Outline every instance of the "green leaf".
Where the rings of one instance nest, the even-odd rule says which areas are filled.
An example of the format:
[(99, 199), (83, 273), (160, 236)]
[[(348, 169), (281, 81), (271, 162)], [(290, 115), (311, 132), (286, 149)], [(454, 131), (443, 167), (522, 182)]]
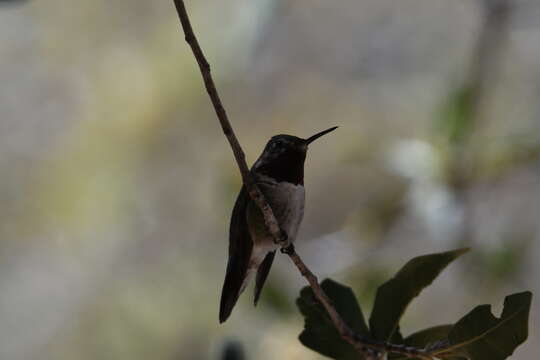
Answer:
[(372, 336), (377, 340), (399, 342), (396, 336), (400, 320), (408, 305), (422, 290), (433, 282), (433, 281), (448, 264), (464, 253), (469, 249), (459, 249), (457, 250), (416, 257), (411, 260), (391, 279), (379, 287), (377, 291), (374, 306), (369, 320)]
[[(454, 325), (446, 324), (448, 325), (441, 325), (428, 328), (421, 330), (410, 335), (404, 339), (404, 345), (410, 346), (421, 349), (428, 349), (438, 345), (448, 345), (448, 335)], [(390, 354), (389, 358), (395, 360), (401, 360), (412, 359), (404, 357), (401, 355)], [(465, 357), (455, 356), (445, 356), (444, 360), (465, 360)]]
[[(300, 334), (299, 339), (303, 345), (319, 353), (332, 358), (342, 360), (346, 360), (359, 359), (359, 354), (350, 344), (343, 340), (335, 328), (324, 308), (315, 297), (310, 287), (305, 287), (300, 291), (300, 296), (297, 300), (297, 305), (305, 320), (304, 331)], [(369, 332), (360, 307), (353, 292), (350, 288), (340, 284), (330, 279), (326, 279), (321, 284), (321, 286), (332, 302), (337, 311), (342, 317), (349, 327), (359, 335), (368, 336)]]
[[(454, 325), (446, 324), (448, 325), (441, 325), (428, 328), (421, 330), (410, 335), (404, 339), (404, 344), (413, 347), (420, 349), (429, 349), (434, 346), (443, 345), (441, 346), (448, 345), (448, 335)], [(389, 354), (388, 358), (392, 360), (403, 360), (412, 359), (396, 354)], [(445, 360), (464, 360), (464, 357), (445, 357)]]
[(412, 334), (405, 338), (404, 343), (408, 346), (412, 346), (418, 348), (425, 348), (437, 342), (446, 340), (450, 331), (454, 325), (440, 325), (438, 326), (430, 327)]
[(503, 313), (499, 319), (492, 314), (490, 305), (479, 305), (456, 323), (448, 335), (450, 345), (445, 349), (436, 353), (448, 353), (462, 355), (474, 360), (503, 360), (510, 356), (518, 346), (526, 340), (528, 335), (528, 320), (532, 296), (531, 292), (522, 292), (505, 297)]

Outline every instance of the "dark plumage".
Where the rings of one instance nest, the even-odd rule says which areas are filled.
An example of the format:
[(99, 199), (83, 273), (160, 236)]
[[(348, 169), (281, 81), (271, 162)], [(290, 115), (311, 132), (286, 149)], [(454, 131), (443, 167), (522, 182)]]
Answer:
[[(219, 318), (220, 322), (224, 322), (230, 315), (232, 310), (245, 287), (251, 274), (256, 271), (254, 304), (257, 304), (263, 287), (270, 270), (278, 246), (274, 242), (272, 236), (267, 232), (262, 214), (250, 198), (244, 186), (243, 186), (237, 198), (231, 217), (229, 236), (229, 256), (225, 280), (222, 291)], [(272, 208), (281, 229), (287, 234), (289, 241), (294, 242), (304, 211), (304, 165), (308, 144), (338, 127), (334, 127), (317, 134), (307, 139), (303, 139), (289, 135), (277, 135), (271, 138), (260, 157), (252, 167), (251, 172), (259, 188)]]

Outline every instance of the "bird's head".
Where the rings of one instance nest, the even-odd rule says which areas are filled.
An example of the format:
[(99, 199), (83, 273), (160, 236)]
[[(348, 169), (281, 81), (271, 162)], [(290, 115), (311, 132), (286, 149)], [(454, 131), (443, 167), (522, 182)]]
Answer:
[(303, 169), (308, 147), (313, 141), (330, 132), (337, 128), (337, 126), (318, 133), (306, 139), (284, 134), (273, 136), (266, 145), (263, 152), (253, 167), (253, 171), (269, 176), (279, 181), (287, 181), (295, 183), (303, 183)]

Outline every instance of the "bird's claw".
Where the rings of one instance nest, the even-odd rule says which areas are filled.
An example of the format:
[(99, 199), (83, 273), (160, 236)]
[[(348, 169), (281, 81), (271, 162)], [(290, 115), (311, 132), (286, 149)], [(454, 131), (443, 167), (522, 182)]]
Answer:
[(291, 243), (286, 247), (282, 247), (280, 250), (281, 253), (289, 255), (293, 254), (295, 251), (294, 245)]
[(294, 248), (293, 244), (289, 241), (289, 238), (287, 232), (282, 229), (280, 229), (280, 236), (279, 240), (276, 240), (275, 243), (280, 246), (280, 252), (286, 254), (290, 255), (294, 252)]
[(282, 229), (280, 229), (280, 236), (278, 240), (274, 239), (274, 242), (279, 245), (287, 244), (288, 240), (288, 234)]

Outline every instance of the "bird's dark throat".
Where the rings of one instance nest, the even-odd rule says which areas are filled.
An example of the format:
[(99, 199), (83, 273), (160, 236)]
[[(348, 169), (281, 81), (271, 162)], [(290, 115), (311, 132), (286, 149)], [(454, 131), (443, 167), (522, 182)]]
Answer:
[(256, 171), (258, 173), (272, 178), (279, 182), (284, 181), (292, 183), (296, 185), (304, 185), (304, 164), (306, 153), (298, 151), (300, 152), (289, 153), (290, 152), (270, 162), (261, 165)]

